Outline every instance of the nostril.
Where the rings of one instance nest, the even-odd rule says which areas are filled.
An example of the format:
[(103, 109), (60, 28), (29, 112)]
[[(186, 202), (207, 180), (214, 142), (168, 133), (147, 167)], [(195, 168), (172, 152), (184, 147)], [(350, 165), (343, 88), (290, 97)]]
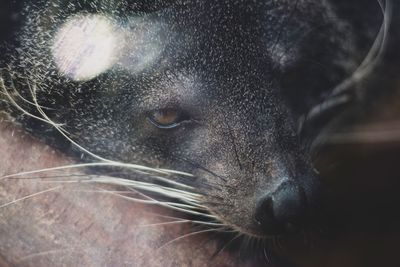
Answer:
[(266, 234), (277, 234), (285, 232), (291, 232), (294, 227), (300, 222), (305, 210), (304, 197), (302, 192), (298, 185), (290, 181), (286, 181), (280, 185), (275, 191), (268, 194), (263, 197), (258, 201), (255, 212), (255, 220)]

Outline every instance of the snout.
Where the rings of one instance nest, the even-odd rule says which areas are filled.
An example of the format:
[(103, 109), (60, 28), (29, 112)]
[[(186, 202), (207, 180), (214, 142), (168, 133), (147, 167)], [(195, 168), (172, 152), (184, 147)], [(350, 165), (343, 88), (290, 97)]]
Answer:
[(262, 232), (263, 232), (267, 235), (277, 235), (289, 233), (295, 231), (302, 223), (305, 216), (306, 204), (306, 199), (304, 191), (301, 188), (295, 181), (290, 181), (286, 180), (279, 185), (275, 190), (264, 195), (259, 198), (256, 205), (254, 217), (256, 223)]

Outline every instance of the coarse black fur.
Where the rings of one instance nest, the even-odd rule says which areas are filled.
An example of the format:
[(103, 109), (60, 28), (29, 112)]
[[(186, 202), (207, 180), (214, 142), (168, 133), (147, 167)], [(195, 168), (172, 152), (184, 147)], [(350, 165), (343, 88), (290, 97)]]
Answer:
[[(353, 73), (370, 49), (378, 33), (383, 17), (377, 1), (352, 1), (282, 0), (267, 1), (225, 0), (221, 1), (209, 0), (146, 1), (78, 0), (72, 1), (52, 0), (18, 1), (23, 7), (13, 36), (4, 33), (8, 42), (3, 51), (9, 51), (2, 58), (2, 75), (6, 87), (17, 90), (24, 98), (33, 101), (30, 90), (34, 89), (38, 102), (52, 121), (62, 124), (71, 139), (91, 152), (104, 158), (127, 163), (178, 170), (195, 175), (185, 182), (198, 189), (209, 212), (233, 229), (251, 236), (264, 237), (287, 233), (293, 226), (301, 228), (317, 204), (318, 180), (311, 161), (311, 144), (322, 128), (332, 118), (332, 113), (321, 114), (323, 119), (316, 122), (307, 122), (307, 115), (312, 108), (328, 100), (334, 88)], [(66, 47), (54, 48), (57, 36), (62, 28), (77, 15), (87, 18), (105, 18), (135, 38), (147, 36), (146, 45), (155, 47), (157, 56), (143, 67), (138, 67), (137, 55), (125, 50), (122, 59), (94, 77), (83, 79), (61, 70), (55, 54)], [(7, 109), (29, 132), (66, 153), (86, 161), (92, 160), (50, 125), (23, 114), (9, 104), (5, 104)], [(165, 110), (177, 111), (182, 119), (180, 126), (164, 129), (151, 122), (153, 114)], [(35, 106), (19, 100), (19, 104), (30, 113), (40, 117)], [(282, 202), (275, 194), (281, 189), (285, 191)], [(353, 98), (355, 88), (345, 94)], [(128, 37), (129, 43), (136, 41)], [(137, 35), (138, 28), (142, 35)]]

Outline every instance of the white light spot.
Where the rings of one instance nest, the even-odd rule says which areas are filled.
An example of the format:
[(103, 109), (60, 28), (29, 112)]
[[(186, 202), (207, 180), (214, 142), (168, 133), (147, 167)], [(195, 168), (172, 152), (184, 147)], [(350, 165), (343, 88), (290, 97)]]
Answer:
[(55, 37), (52, 49), (52, 54), (59, 71), (64, 75), (76, 81), (86, 81), (94, 78), (100, 74), (106, 71), (113, 66), (118, 59), (117, 52), (118, 34), (112, 21), (104, 16), (100, 15), (79, 15), (71, 18), (60, 28)]
[(119, 64), (122, 68), (133, 73), (142, 71), (158, 60), (164, 49), (164, 42), (161, 24), (156, 21), (150, 21), (140, 18), (132, 18), (124, 28), (122, 34), (125, 40), (125, 46), (122, 52), (124, 56), (120, 58)]

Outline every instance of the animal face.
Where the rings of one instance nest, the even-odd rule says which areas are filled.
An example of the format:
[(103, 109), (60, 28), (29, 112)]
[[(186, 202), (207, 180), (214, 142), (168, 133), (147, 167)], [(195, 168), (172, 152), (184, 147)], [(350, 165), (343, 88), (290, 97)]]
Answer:
[[(30, 99), (33, 91), (36, 100), (51, 120), (62, 125), (69, 137), (82, 147), (98, 156), (116, 161), (177, 170), (192, 174), (191, 178), (181, 182), (196, 188), (209, 212), (228, 225), (250, 235), (263, 236), (285, 233), (294, 225), (299, 225), (314, 199), (317, 181), (310, 160), (308, 143), (298, 135), (298, 121), (310, 108), (321, 101), (333, 84), (340, 82), (358, 56), (344, 60), (354, 49), (351, 31), (344, 30), (346, 25), (338, 22), (331, 6), (325, 2), (311, 0), (291, 1), (156, 1), (152, 4), (143, 1), (68, 1), (54, 0), (26, 3), (25, 22), (18, 40), (19, 47), (7, 63), (6, 85), (15, 88), (25, 99)], [(82, 151), (59, 134), (56, 129), (25, 114), (18, 119), (28, 130), (69, 154), (81, 157)], [(34, 105), (19, 101), (20, 105), (32, 115), (40, 116)]]

